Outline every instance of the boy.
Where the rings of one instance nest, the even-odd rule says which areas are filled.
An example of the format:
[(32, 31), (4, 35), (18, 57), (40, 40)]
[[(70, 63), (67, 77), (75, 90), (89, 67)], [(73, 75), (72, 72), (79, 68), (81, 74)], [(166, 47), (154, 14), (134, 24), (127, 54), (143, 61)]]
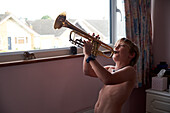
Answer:
[(121, 113), (121, 110), (122, 106), (127, 99), (130, 95), (136, 83), (136, 72), (134, 68), (134, 66), (136, 63), (138, 59), (139, 55), (138, 47), (132, 42), (126, 38), (121, 38), (121, 39), (117, 41), (114, 47), (115, 54), (114, 52), (113, 57), (113, 59), (115, 63), (115, 66), (101, 66), (95, 58), (91, 56), (92, 45), (89, 41), (85, 41), (83, 50), (84, 54), (83, 71), (86, 75), (99, 78), (104, 84), (103, 88), (100, 90), (97, 102), (96, 102), (94, 110), (95, 113)]

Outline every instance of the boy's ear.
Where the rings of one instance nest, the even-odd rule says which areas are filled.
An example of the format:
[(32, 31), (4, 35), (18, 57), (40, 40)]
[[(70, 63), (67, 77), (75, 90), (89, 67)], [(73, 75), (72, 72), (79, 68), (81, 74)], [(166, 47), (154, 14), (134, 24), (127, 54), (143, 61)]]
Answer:
[(136, 54), (134, 53), (132, 53), (132, 55), (131, 53), (129, 57), (133, 59), (134, 58)]

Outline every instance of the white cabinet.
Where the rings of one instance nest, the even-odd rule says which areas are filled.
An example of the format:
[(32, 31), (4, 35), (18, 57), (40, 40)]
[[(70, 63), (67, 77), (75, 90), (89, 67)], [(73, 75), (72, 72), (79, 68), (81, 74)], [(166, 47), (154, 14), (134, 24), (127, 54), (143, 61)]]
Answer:
[(164, 91), (158, 91), (150, 89), (146, 90), (146, 113), (170, 113), (170, 92)]

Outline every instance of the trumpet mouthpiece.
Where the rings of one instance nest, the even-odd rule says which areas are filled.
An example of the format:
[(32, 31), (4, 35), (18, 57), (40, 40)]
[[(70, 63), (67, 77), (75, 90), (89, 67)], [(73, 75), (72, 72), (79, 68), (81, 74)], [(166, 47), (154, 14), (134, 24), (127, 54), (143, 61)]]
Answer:
[(114, 51), (114, 54), (119, 53), (118, 51)]

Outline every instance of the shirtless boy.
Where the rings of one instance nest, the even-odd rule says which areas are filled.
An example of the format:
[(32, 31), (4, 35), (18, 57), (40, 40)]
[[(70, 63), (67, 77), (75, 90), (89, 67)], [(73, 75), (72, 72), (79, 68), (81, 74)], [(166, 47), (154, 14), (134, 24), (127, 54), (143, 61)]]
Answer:
[(96, 59), (92, 57), (91, 56), (92, 45), (89, 41), (85, 41), (83, 50), (84, 54), (83, 70), (85, 74), (86, 75), (99, 78), (104, 84), (103, 88), (100, 90), (97, 102), (96, 102), (94, 110), (95, 113), (121, 113), (122, 104), (123, 105), (130, 95), (136, 83), (136, 72), (134, 68), (134, 66), (136, 63), (138, 59), (139, 55), (138, 47), (132, 42), (126, 38), (121, 38), (121, 39), (117, 41), (114, 47), (114, 51), (116, 51), (113, 55), (113, 61), (115, 62), (115, 66), (104, 66), (100, 65)]

